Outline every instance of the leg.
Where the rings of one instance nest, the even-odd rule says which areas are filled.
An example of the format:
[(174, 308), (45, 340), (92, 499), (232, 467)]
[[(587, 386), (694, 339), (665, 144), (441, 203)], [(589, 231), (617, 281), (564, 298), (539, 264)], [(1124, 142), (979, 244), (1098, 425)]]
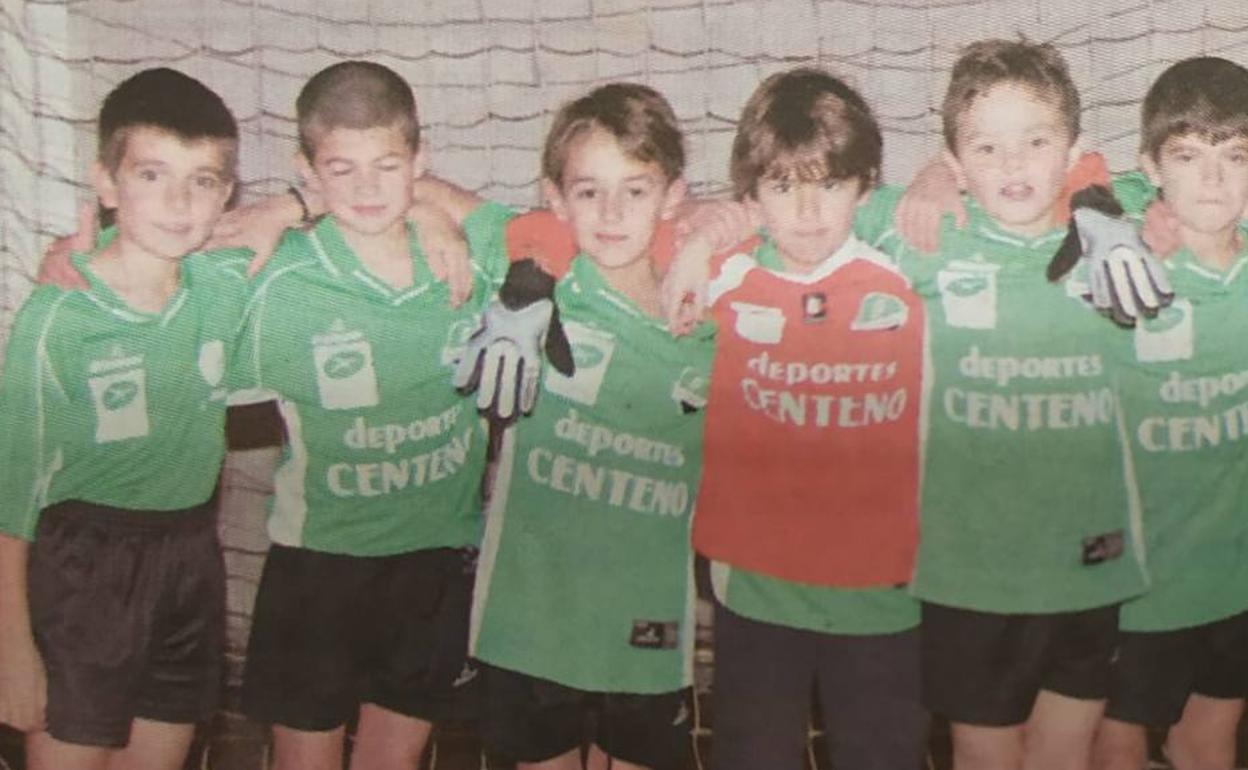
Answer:
[(1248, 611), (1207, 625), (1196, 631), (1198, 653), (1193, 657), (1195, 670), (1192, 690), (1184, 705), (1181, 716), (1170, 731), (1165, 749), (1168, 758), (1177, 770), (1211, 770), (1234, 767), (1238, 723), (1244, 708), (1244, 682), (1248, 680)]
[(301, 730), (274, 724), (273, 729), (273, 761), (272, 770), (341, 770), (343, 763), (343, 755), (345, 732), (344, 726), (322, 731)]
[(917, 628), (898, 633), (861, 636), (823, 635), (818, 642), (818, 684), (832, 766), (864, 770), (916, 770), (921, 767), (926, 747), (928, 717), (920, 702), (919, 639)]
[(402, 715), (371, 703), (361, 705), (359, 722), (350, 761), (350, 770), (411, 770), (418, 767), (433, 726), (429, 721)]
[(123, 749), (112, 751), (108, 770), (180, 770), (184, 765), (194, 734), (194, 725), (186, 723), (169, 723), (137, 718), (133, 721), (128, 745)]
[(1041, 690), (1024, 729), (1025, 743), (1025, 759), (1023, 767), (1027, 770), (1085, 770), (1089, 768), (1093, 740), (1105, 706), (1104, 700), (1086, 700), (1058, 694), (1048, 690)]
[(374, 560), (326, 554), (274, 544), (266, 559), (254, 611), (243, 677), (243, 711), (251, 720), (272, 725), (275, 770), (341, 770), (344, 753), (345, 724), (358, 707), (354, 687), (358, 672), (356, 649), (357, 630), (362, 626), (360, 606), (372, 598), (368, 579), (377, 568)]
[[(520, 762), (516, 764), (517, 770), (581, 770), (582, 766), (580, 749), (576, 748), (556, 757), (538, 762)], [(597, 753), (601, 760), (601, 764), (597, 766), (598, 770), (604, 770), (608, 765), (609, 760), (599, 749)], [(594, 768), (594, 751), (595, 747), (591, 747), (589, 767)]]
[(1139, 770), (1147, 765), (1148, 758), (1147, 735), (1145, 727), (1105, 716), (1101, 721), (1095, 735), (1092, 753), (1092, 767), (1096, 770)]
[(953, 750), (953, 770), (1022, 770), (1024, 755), (1023, 730), (1021, 725), (1000, 727), (951, 722)]
[(591, 743), (588, 749), (587, 755), (585, 759), (585, 770), (612, 770), (612, 759), (597, 745)]
[(1014, 725), (1007, 728), (995, 728), (991, 726), (962, 724), (954, 722), (949, 725), (953, 736), (953, 770), (1021, 770), (1023, 754), (1022, 725)]
[(711, 765), (714, 770), (795, 770), (804, 766), (811, 693), (815, 667), (815, 647), (810, 635), (802, 631), (754, 621), (734, 614), (716, 602), (714, 626), (715, 681), (712, 690), (714, 722)]
[(80, 745), (58, 740), (45, 731), (27, 733), (25, 743), (26, 761), (28, 770), (106, 770), (110, 754), (117, 750), (108, 747)]
[(1165, 746), (1166, 756), (1177, 770), (1229, 770), (1235, 766), (1237, 727), (1244, 708), (1244, 699), (1216, 698), (1194, 693), (1189, 698), (1180, 721), (1171, 728)]

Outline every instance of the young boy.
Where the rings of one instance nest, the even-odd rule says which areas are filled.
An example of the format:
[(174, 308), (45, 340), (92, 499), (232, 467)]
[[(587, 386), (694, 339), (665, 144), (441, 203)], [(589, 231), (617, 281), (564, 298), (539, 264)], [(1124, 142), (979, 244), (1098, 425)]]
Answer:
[(484, 440), (472, 406), (447, 385), (453, 365), (507, 259), (491, 235), (501, 232), (509, 211), (487, 203), (465, 222), (479, 284), (471, 303), (450, 309), (447, 286), (435, 280), (407, 222), (414, 180), (422, 171), (415, 102), (410, 88), (397, 74), (378, 64), (350, 61), (330, 66), (310, 79), (297, 98), (301, 173), (330, 211), (310, 232), (290, 231), (255, 283), (239, 359), (241, 376), (258, 391), (276, 394), (289, 441), (276, 476), (268, 529), (273, 543), (260, 585), (244, 675), (243, 704), (249, 716), (272, 723), (277, 768), (341, 768), (346, 723), (358, 715), (352, 766), (415, 768), (433, 725), (476, 674), (465, 662), (471, 579), (480, 526), (479, 488), (484, 458)]
[(197, 722), (216, 707), (223, 659), (224, 578), (215, 525), (214, 490), (224, 450), (226, 375), (246, 285), (242, 255), (198, 254), (234, 188), (238, 133), (234, 119), (217, 94), (186, 75), (164, 68), (142, 71), (110, 91), (100, 111), (94, 183), (101, 205), (116, 210), (116, 236), (94, 252), (73, 258), (88, 282), (82, 290), (39, 286), (19, 313), (7, 351), (0, 401), (6, 424), (0, 435), (0, 704), (0, 719), (26, 731), (27, 766), (36, 770), (78, 768), (181, 768)]
[(910, 579), (916, 542), (924, 310), (906, 281), (885, 258), (850, 235), (856, 210), (877, 182), (881, 158), (880, 131), (865, 101), (844, 83), (819, 70), (799, 69), (765, 79), (746, 104), (738, 125), (730, 168), (734, 191), (763, 225), (765, 238), (750, 251), (719, 264), (707, 297), (720, 330), (708, 409), (704, 472), (693, 536), (694, 548), (709, 558), (716, 601), (713, 765), (717, 768), (802, 767), (812, 683), (817, 686), (832, 763), (839, 768), (918, 768), (924, 753), (927, 721), (919, 699), (917, 604), (901, 586)]
[(1236, 733), (1248, 680), (1248, 527), (1242, 509), (1248, 490), (1242, 469), (1248, 461), (1242, 435), (1244, 371), (1242, 344), (1248, 325), (1248, 252), (1240, 219), (1248, 199), (1248, 71), (1222, 58), (1187, 59), (1167, 69), (1152, 86), (1143, 103), (1140, 161), (1148, 180), (1132, 174), (1114, 186), (1126, 208), (1142, 212), (1158, 187), (1178, 221), (1183, 250), (1166, 263), (1178, 298), (1171, 308), (1137, 327), (1122, 379), (1123, 398), (1139, 474), (1152, 585), (1150, 592), (1122, 605), (1120, 642), (1105, 717), (1097, 737), (1095, 765), (1103, 770), (1135, 770), (1147, 764), (1146, 727), (1170, 727), (1164, 753), (1177, 770), (1235, 767)]
[(956, 768), (1081, 768), (1087, 765), (1091, 741), (1107, 693), (1110, 662), (1115, 648), (1118, 603), (1144, 591), (1138, 497), (1110, 361), (1115, 357), (1116, 329), (1082, 308), (1083, 287), (1072, 279), (1049, 284), (1043, 272), (1065, 233), (1055, 226), (1064, 177), (1078, 150), (1079, 98), (1065, 64), (1054, 47), (1018, 41), (985, 41), (969, 46), (955, 64), (942, 112), (949, 160), (967, 194), (968, 224), (962, 231), (945, 230), (937, 259), (919, 256), (896, 238), (886, 213), (876, 218), (881, 247), (901, 256), (930, 310), (933, 370), (922, 500), (922, 536), (913, 590), (923, 603), (924, 695), (928, 706), (952, 721)]
[(485, 741), (490, 749), (525, 768), (578, 768), (586, 714), (596, 718), (590, 739), (615, 768), (683, 768), (689, 745), (694, 593), (688, 527), (701, 466), (702, 414), (711, 348), (708, 328), (676, 340), (660, 320), (657, 280), (649, 256), (656, 227), (671, 214), (684, 195), (682, 137), (669, 104), (648, 86), (618, 83), (603, 86), (564, 106), (556, 115), (543, 154), (543, 190), (556, 215), (571, 228), (580, 253), (554, 291), (576, 362), (570, 378), (547, 366), (536, 411), (506, 432), (491, 498), (474, 599), (471, 654), (484, 663)]
[[(717, 768), (802, 767), (812, 684), (818, 684), (832, 759), (837, 768), (913, 768), (921, 766), (927, 721), (919, 699), (917, 604), (906, 592), (915, 546), (924, 312), (917, 298), (885, 258), (849, 235), (856, 209), (875, 184), (881, 160), (880, 131), (863, 99), (840, 81), (818, 70), (800, 69), (770, 77), (752, 95), (739, 124), (731, 165), (734, 188), (768, 233), (713, 263), (712, 311), (719, 328), (707, 417), (704, 475), (694, 522), (694, 546), (711, 559), (716, 602), (713, 765)], [(545, 258), (557, 261), (556, 239), (536, 237)], [(854, 473), (843, 470), (865, 460), (871, 467)]]

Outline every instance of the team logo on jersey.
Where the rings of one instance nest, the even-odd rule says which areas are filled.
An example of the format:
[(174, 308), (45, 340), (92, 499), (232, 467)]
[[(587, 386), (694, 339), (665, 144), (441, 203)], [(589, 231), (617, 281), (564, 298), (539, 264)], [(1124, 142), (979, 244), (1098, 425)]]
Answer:
[(734, 329), (739, 336), (749, 341), (761, 344), (776, 344), (781, 340), (786, 319), (783, 312), (780, 308), (743, 302), (733, 302), (729, 305), (735, 313)]
[(1134, 332), (1134, 343), (1137, 362), (1156, 362), (1186, 360), (1192, 358), (1194, 329), (1192, 305), (1189, 300), (1179, 299), (1169, 306), (1160, 310), (1154, 318), (1141, 319)]
[(849, 326), (852, 331), (873, 331), (895, 329), (904, 326), (908, 318), (908, 306), (901, 298), (891, 294), (880, 292), (870, 292), (863, 297), (855, 317)]
[(594, 405), (615, 349), (615, 336), (604, 331), (575, 322), (566, 322), (563, 327), (570, 343), (575, 367), (574, 374), (570, 377), (564, 376), (552, 367), (546, 367), (545, 388), (553, 393), (587, 405)]
[(371, 347), (361, 331), (348, 331), (340, 318), (333, 322), (329, 332), (312, 336), (313, 354), (321, 406), (327, 409), (351, 409), (378, 405), (379, 395)]
[(444, 345), (441, 352), (441, 362), (443, 366), (455, 366), (465, 354), (468, 342), (480, 327), (480, 319), (460, 319), (450, 325)]
[(947, 324), (953, 327), (983, 329), (995, 328), (997, 321), (997, 266), (978, 262), (953, 261), (936, 275)]
[(679, 622), (672, 621), (634, 620), (629, 640), (630, 646), (645, 649), (676, 649), (679, 644)]
[(214, 389), (221, 385), (225, 371), (225, 357), (224, 344), (222, 340), (212, 340), (204, 343), (200, 347), (197, 364), (200, 372), (206, 383)]
[(807, 323), (818, 323), (826, 320), (827, 314), (827, 295), (823, 292), (811, 292), (802, 295), (801, 299), (803, 320)]
[(146, 393), (146, 375), (142, 355), (127, 355), (118, 347), (114, 347), (108, 356), (90, 363), (88, 385), (92, 395), (96, 418), (95, 440), (98, 444), (145, 436), (150, 432)]
[(671, 393), (673, 400), (686, 412), (691, 412), (703, 408), (706, 404), (709, 385), (709, 379), (705, 373), (693, 367), (685, 367), (674, 384)]

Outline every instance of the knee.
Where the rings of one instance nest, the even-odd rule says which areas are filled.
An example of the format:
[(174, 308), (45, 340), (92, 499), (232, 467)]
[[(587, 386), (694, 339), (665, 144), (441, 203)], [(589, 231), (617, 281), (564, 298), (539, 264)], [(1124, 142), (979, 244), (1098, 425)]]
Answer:
[(1232, 770), (1235, 765), (1235, 740), (1233, 735), (1219, 740), (1196, 740), (1186, 732), (1172, 731), (1165, 742), (1164, 751), (1167, 759), (1176, 770)]
[(1147, 742), (1143, 729), (1139, 727), (1138, 732), (1134, 729), (1129, 731), (1106, 729), (1098, 731), (1092, 750), (1092, 770), (1139, 770), (1147, 766), (1148, 757)]

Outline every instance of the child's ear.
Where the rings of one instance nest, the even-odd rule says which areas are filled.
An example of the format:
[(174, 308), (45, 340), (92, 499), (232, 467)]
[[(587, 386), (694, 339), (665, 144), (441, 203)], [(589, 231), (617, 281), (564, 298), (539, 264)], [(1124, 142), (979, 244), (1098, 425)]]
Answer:
[(549, 179), (543, 178), (541, 185), (544, 199), (546, 200), (547, 204), (559, 220), (568, 221), (568, 212), (566, 202), (559, 185)]
[(1068, 151), (1067, 164), (1067, 171), (1071, 170), (1078, 162), (1084, 153), (1084, 146), (1082, 140), (1082, 136), (1076, 136), (1071, 143)]
[(941, 151), (940, 158), (950, 170), (953, 174), (959, 190), (965, 190), (967, 186), (966, 176), (961, 163), (953, 152), (947, 147)]
[(117, 187), (112, 173), (101, 163), (97, 161), (92, 164), (92, 184), (100, 204), (104, 209), (117, 209), (118, 201)]
[(1139, 156), (1138, 161), (1139, 166), (1144, 172), (1154, 187), (1159, 189), (1162, 187), (1161, 180), (1160, 169), (1150, 153), (1146, 152), (1142, 152)]
[(878, 171), (872, 173), (871, 177), (866, 180), (856, 177), (853, 178), (853, 182), (858, 185), (858, 194), (855, 204), (855, 208), (859, 207), (868, 201), (878, 182)]
[(748, 192), (739, 200), (744, 207), (752, 225), (757, 229), (762, 226), (763, 220), (763, 214), (761, 205), (758, 202), (756, 194), (752, 192)]
[(295, 162), (296, 168), (305, 185), (310, 189), (319, 194), (322, 192), (320, 181), (316, 174), (310, 161), (302, 151), (297, 151), (295, 157)]
[(688, 188), (687, 182), (682, 178), (678, 178), (669, 184), (665, 193), (661, 213), (661, 218), (665, 220), (671, 219), (676, 215), (678, 208), (685, 198), (687, 194)]

